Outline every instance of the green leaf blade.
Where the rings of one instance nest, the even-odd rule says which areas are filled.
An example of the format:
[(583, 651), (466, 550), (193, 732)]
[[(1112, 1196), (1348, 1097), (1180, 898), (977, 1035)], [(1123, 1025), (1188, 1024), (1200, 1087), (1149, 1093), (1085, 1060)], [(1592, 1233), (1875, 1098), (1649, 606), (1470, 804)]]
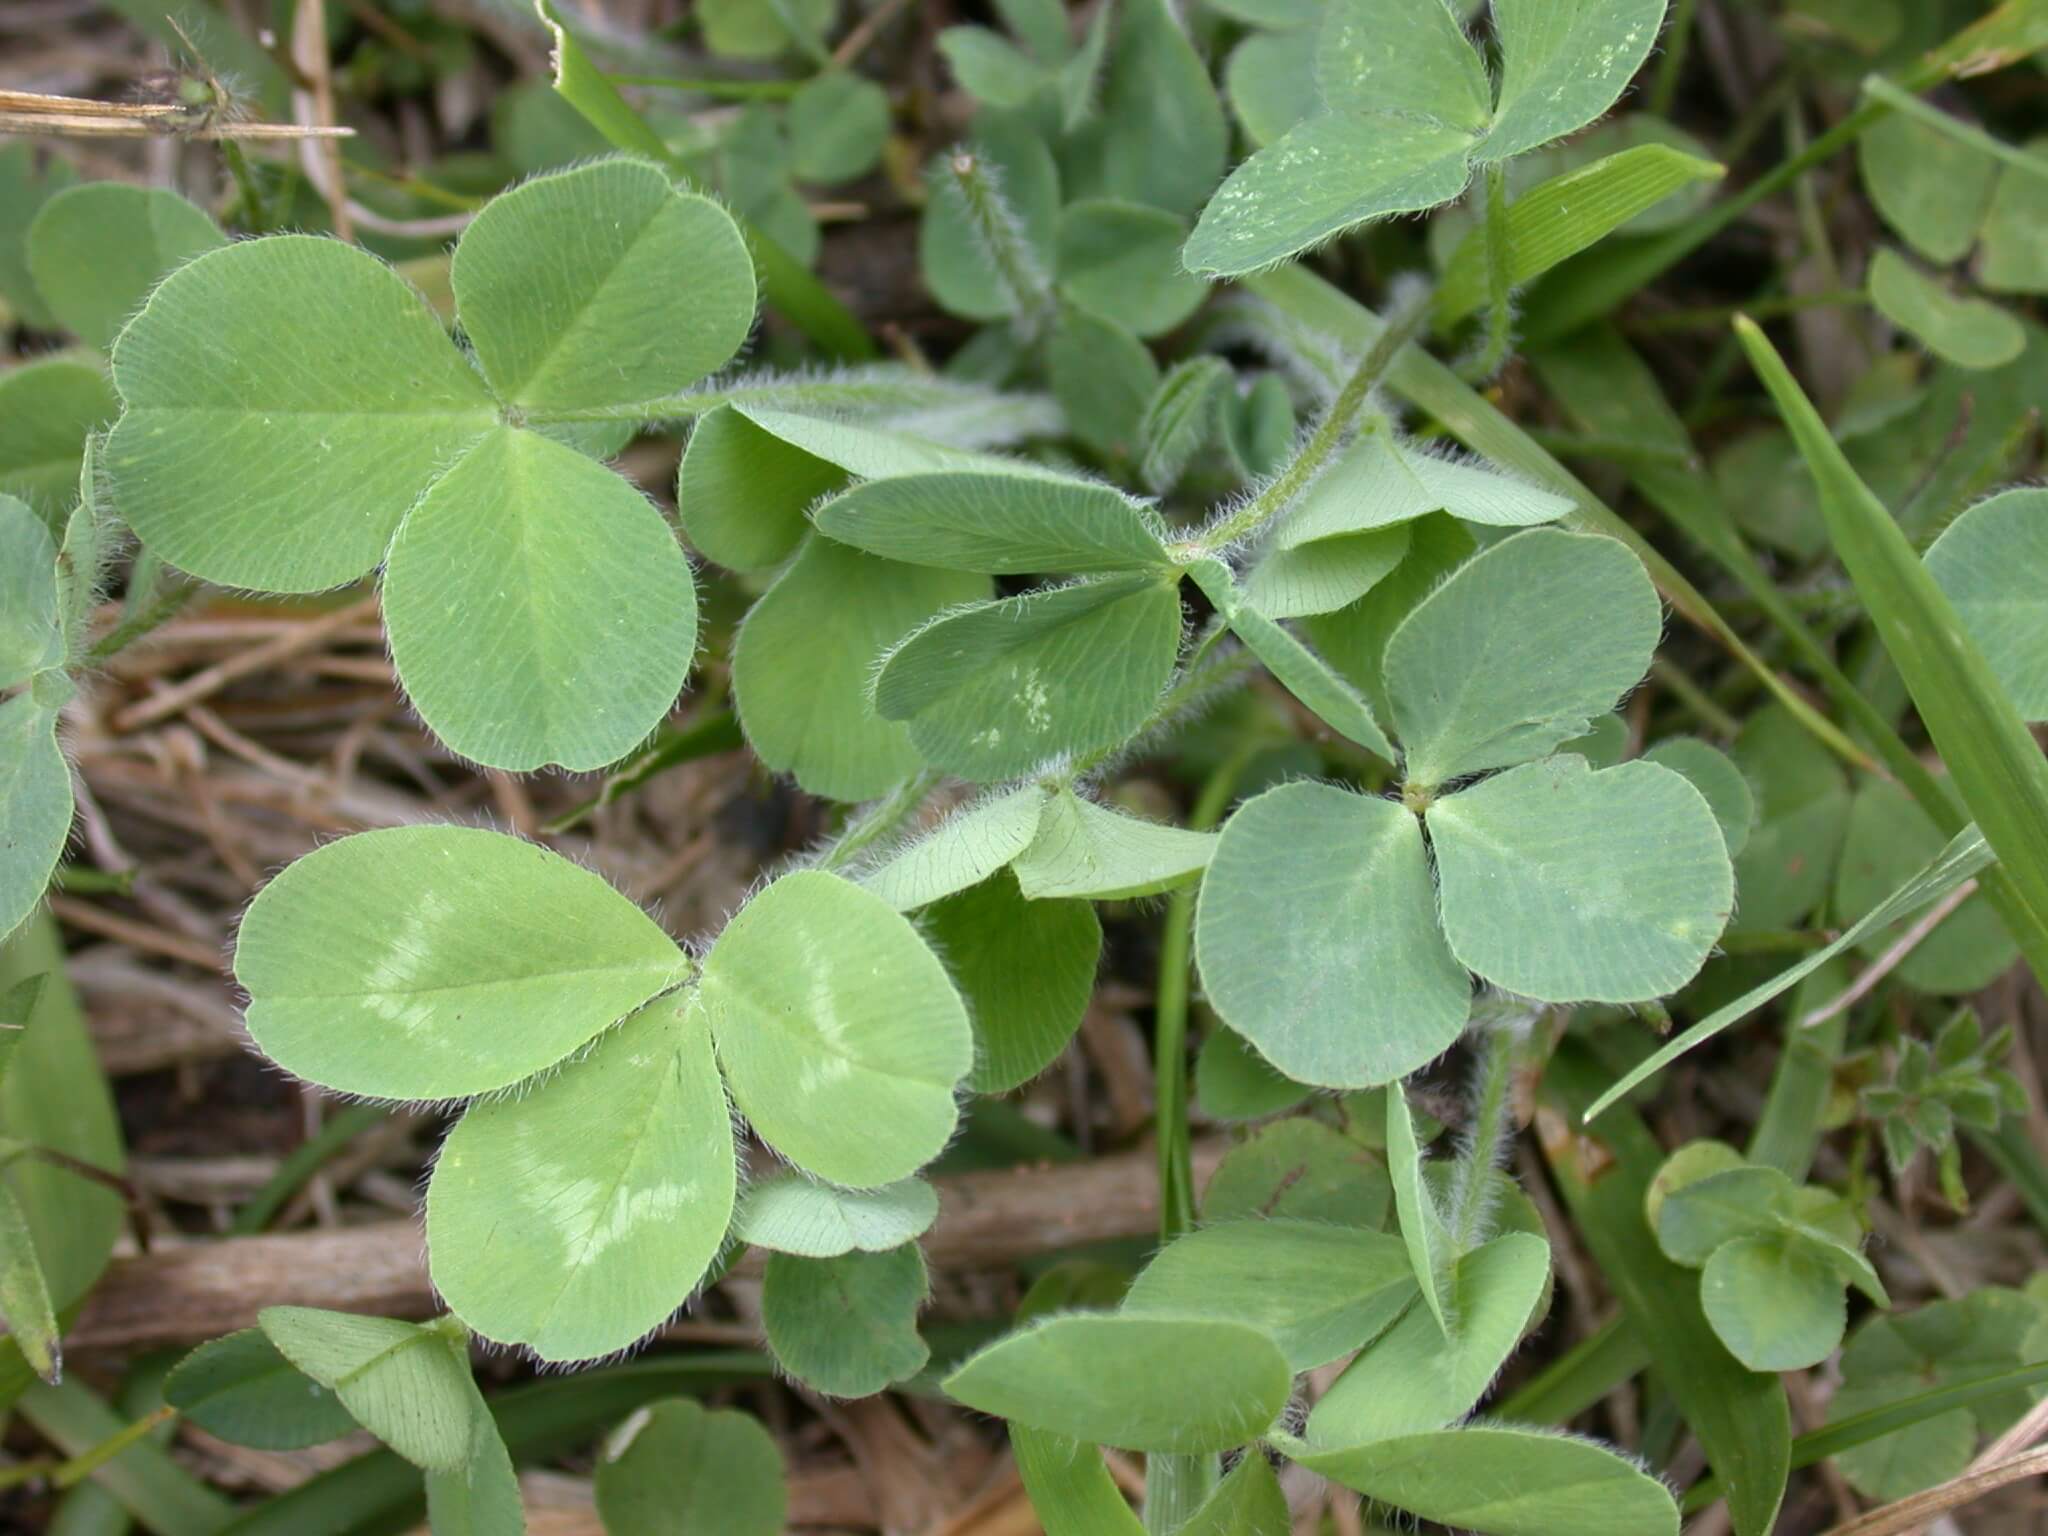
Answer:
[[(450, 278), (462, 320), (485, 377), (502, 400), (543, 419), (550, 413), (627, 409), (673, 396), (735, 355), (753, 324), (756, 297), (752, 260), (732, 219), (710, 199), (676, 191), (666, 172), (648, 161), (617, 158), (532, 179), (492, 200), (465, 231), (451, 262)], [(671, 296), (678, 283), (687, 287), (687, 303)]]
[(719, 1252), (735, 1205), (736, 1163), (729, 1116), (703, 1012), (679, 999), (664, 998), (640, 1010), (597, 1040), (592, 1049), (519, 1097), (474, 1104), (444, 1143), (427, 1195), (427, 1233), (433, 1282), (451, 1308), (476, 1331), (500, 1343), (522, 1344), (546, 1362), (583, 1361), (615, 1354), (652, 1331), (680, 1306)]
[(696, 640), (696, 598), (687, 561), (659, 512), (628, 482), (574, 450), (531, 431), (500, 427), (482, 437), (444, 473), (406, 518), (391, 547), (382, 597), (397, 671), (425, 722), (456, 752), (492, 767), (523, 773), (553, 762), (573, 770), (598, 769), (628, 754), (666, 715), (687, 677)]
[(959, 1367), (943, 1384), (948, 1395), (965, 1405), (1036, 1429), (1092, 1443), (1157, 1453), (1194, 1454), (1232, 1449), (1266, 1432), (1285, 1404), (1292, 1379), (1284, 1355), (1264, 1333), (1238, 1322), (1081, 1314), (1054, 1316), (992, 1344)]
[[(1439, 930), (1420, 824), (1396, 802), (1366, 798), (1322, 785), (1292, 784), (1248, 800), (1226, 824), (1200, 894), (1194, 945), (1205, 988), (1219, 1014), (1289, 1078), (1328, 1087), (1367, 1087), (1395, 1081), (1448, 1049), (1466, 1024), (1470, 985)], [(1313, 924), (1299, 921), (1305, 907), (1320, 914)]]
[(804, 871), (782, 877), (753, 899), (721, 934), (704, 963), (699, 991), (733, 1098), (766, 1142), (804, 1170), (850, 1188), (873, 1188), (906, 1178), (945, 1147), (958, 1117), (953, 1091), (972, 1066), (972, 1034), (964, 1008), (943, 968), (907, 921), (870, 891), (828, 873)]
[(446, 1100), (506, 1088), (552, 1065), (688, 973), (688, 962), (664, 932), (601, 878), (538, 846), (476, 829), (422, 826), (361, 833), (326, 845), (291, 865), (260, 892), (243, 919), (235, 955), (235, 977), (249, 994), (248, 1026), (259, 1046), (285, 1069), (338, 1091), (392, 1099)]

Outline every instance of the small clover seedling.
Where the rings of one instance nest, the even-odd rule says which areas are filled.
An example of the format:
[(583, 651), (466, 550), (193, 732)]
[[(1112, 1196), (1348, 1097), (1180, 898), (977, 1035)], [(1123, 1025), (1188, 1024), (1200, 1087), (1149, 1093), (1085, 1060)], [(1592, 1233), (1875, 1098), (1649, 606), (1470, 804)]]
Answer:
[(1746, 1164), (1733, 1148), (1704, 1141), (1680, 1148), (1657, 1174), (1646, 1200), (1646, 1216), (1667, 1258), (1700, 1271), (1701, 1299), (1708, 1321), (1733, 1355), (1757, 1371), (1800, 1369), (1821, 1362), (1840, 1345), (1846, 1323), (1843, 1287), (1852, 1285), (1881, 1307), (1889, 1304), (1884, 1287), (1860, 1249), (1861, 1231), (1847, 1204), (1827, 1190), (1796, 1184), (1778, 1169)]
[(1650, 51), (1663, 18), (1666, 0), (1496, 0), (1491, 9), (1503, 63), (1497, 86), (1444, 0), (1331, 0), (1315, 43), (1315, 77), (1323, 110), (1312, 113), (1238, 167), (1207, 204), (1183, 255), (1192, 271), (1232, 276), (1271, 265), (1368, 220), (1427, 209), (1452, 200), (1464, 190), (1475, 167), (1491, 168), (1593, 122), (1613, 104)]
[(733, 356), (753, 322), (753, 266), (728, 215), (645, 162), (616, 159), (540, 178), (494, 200), (464, 232), (450, 275), (471, 357), (451, 343), (419, 295), (381, 261), (341, 243), (296, 235), (247, 240), (187, 262), (160, 285), (114, 345), (113, 374), (125, 408), (104, 455), (122, 514), (156, 553), (204, 580), (281, 592), (311, 592), (356, 580), (382, 564), (386, 623), (400, 678), (426, 722), (457, 752), (498, 768), (599, 767), (624, 755), (662, 718), (685, 680), (695, 644), (695, 595), (687, 562), (660, 514), (632, 487), (585, 455)]

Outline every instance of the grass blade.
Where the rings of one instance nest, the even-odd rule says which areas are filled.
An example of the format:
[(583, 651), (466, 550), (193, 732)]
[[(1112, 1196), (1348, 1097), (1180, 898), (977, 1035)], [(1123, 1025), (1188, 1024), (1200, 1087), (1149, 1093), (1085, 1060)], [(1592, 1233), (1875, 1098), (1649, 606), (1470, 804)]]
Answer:
[[(161, 1536), (209, 1536), (225, 1528), (234, 1515), (234, 1506), (186, 1472), (155, 1441), (143, 1439), (126, 1447), (92, 1474), (95, 1482), (129, 1510), (145, 1527)], [(131, 1429), (130, 1423), (83, 1386), (71, 1380), (57, 1386), (35, 1385), (18, 1404), (21, 1415), (68, 1457), (79, 1457)]]
[(1675, 1265), (1657, 1248), (1643, 1218), (1643, 1195), (1664, 1158), (1660, 1146), (1639, 1118), (1627, 1110), (1607, 1116), (1594, 1133), (1575, 1129), (1577, 1120), (1604, 1083), (1605, 1070), (1567, 1040), (1544, 1073), (1538, 1123), (1544, 1154), (1581, 1236), (1622, 1306), (1631, 1332), (1647, 1346), (1654, 1364), (1724, 1485), (1737, 1536), (1769, 1536), (1790, 1471), (1790, 1422), (1787, 1395), (1777, 1377), (1750, 1372), (1733, 1359), (1714, 1334), (1700, 1306), (1698, 1276)]
[[(1798, 1437), (1792, 1444), (1791, 1468), (1798, 1470), (1865, 1443), (1917, 1425), (1946, 1412), (1989, 1398), (2048, 1381), (2048, 1360), (1989, 1374), (1937, 1388), (1845, 1419)], [(1687, 1490), (1681, 1508), (1688, 1515), (1705, 1508), (1722, 1494), (1718, 1479), (1710, 1474)]]
[(2048, 763), (1975, 642), (1889, 512), (1857, 475), (1761, 328), (1741, 317), (1736, 332), (1812, 471), (1831, 541), (1950, 771), (1955, 787), (2002, 867), (2000, 912), (2037, 978), (2048, 983)]
[(1982, 834), (1972, 827), (1956, 835), (1939, 856), (1833, 942), (1676, 1035), (1600, 1094), (1585, 1114), (1588, 1121), (1602, 1115), (1630, 1091), (1677, 1059), (1782, 994), (1868, 935), (1932, 904), (1987, 867), (1993, 856)]

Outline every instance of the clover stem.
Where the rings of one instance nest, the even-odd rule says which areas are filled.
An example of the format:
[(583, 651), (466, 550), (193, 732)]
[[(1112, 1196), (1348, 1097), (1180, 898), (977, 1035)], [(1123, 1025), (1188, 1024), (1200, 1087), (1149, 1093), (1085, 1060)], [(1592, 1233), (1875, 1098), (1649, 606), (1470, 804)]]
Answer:
[(1505, 165), (1500, 162), (1488, 163), (1485, 172), (1485, 216), (1484, 231), (1488, 297), (1487, 333), (1483, 350), (1464, 371), (1470, 379), (1486, 379), (1495, 373), (1506, 358), (1510, 345), (1513, 313), (1511, 287), (1511, 244), (1508, 225)]
[[(1163, 1246), (1193, 1228), (1196, 1218), (1188, 1114), (1187, 1043), (1195, 891), (1185, 887), (1170, 896), (1161, 942), (1160, 968), (1156, 985), (1154, 1059), (1160, 1190), (1160, 1238)], [(1218, 1480), (1217, 1459), (1212, 1455), (1159, 1455), (1147, 1457), (1144, 1514), (1147, 1530), (1161, 1535), (1179, 1528), (1199, 1509)], [(1207, 831), (1221, 820), (1245, 768), (1262, 743), (1246, 741), (1209, 775), (1190, 814), (1190, 827)]]
[(1505, 1130), (1515, 1048), (1519, 1030), (1502, 1023), (1486, 1030), (1477, 1070), (1471, 1121), (1453, 1171), (1446, 1218), (1458, 1252), (1466, 1252), (1484, 1238), (1491, 1206), (1487, 1186), (1495, 1166)]
[(1430, 311), (1426, 297), (1412, 304), (1405, 312), (1391, 316), (1362, 361), (1346, 381), (1312, 435), (1286, 467), (1251, 500), (1204, 535), (1193, 549), (1194, 556), (1212, 553), (1251, 534), (1289, 508), (1322, 473), (1344, 445), (1375, 388), (1403, 347), (1419, 333)]
[(1023, 223), (1001, 191), (982, 156), (964, 148), (948, 156), (946, 164), (951, 186), (992, 275), (1015, 307), (1014, 324), (1020, 340), (1032, 341), (1049, 325), (1055, 306), (1051, 279), (1028, 240)]

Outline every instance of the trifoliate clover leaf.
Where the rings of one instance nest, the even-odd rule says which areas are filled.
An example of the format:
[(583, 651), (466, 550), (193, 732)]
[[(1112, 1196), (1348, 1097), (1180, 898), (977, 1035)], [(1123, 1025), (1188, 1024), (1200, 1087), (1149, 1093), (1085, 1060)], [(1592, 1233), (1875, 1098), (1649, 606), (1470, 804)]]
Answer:
[[(113, 376), (125, 408), (103, 455), (123, 515), (155, 552), (194, 575), (227, 585), (303, 593), (354, 581), (388, 559), (388, 610), (399, 674), (428, 725), (456, 751), (498, 768), (597, 768), (625, 754), (661, 719), (686, 677), (695, 637), (694, 595), (686, 563), (658, 513), (628, 485), (549, 435), (646, 414), (733, 355), (752, 323), (752, 262), (730, 217), (647, 162), (616, 158), (534, 180), (491, 202), (465, 231), (450, 276), (474, 367), (414, 290), (376, 257), (330, 240), (288, 235), (241, 242), (188, 261), (158, 287), (114, 347)], [(687, 276), (689, 302), (672, 300), (673, 284)]]
[(1192, 271), (1228, 276), (1267, 267), (1367, 220), (1434, 207), (1462, 193), (1475, 167), (1505, 161), (1582, 127), (1609, 109), (1648, 54), (1662, 21), (1666, 0), (1494, 0), (1493, 19), (1503, 64), (1498, 86), (1491, 84), (1478, 53), (1443, 0), (1336, 0), (1324, 13), (1314, 55), (1322, 107), (1240, 165), (1206, 205), (1183, 254)]

